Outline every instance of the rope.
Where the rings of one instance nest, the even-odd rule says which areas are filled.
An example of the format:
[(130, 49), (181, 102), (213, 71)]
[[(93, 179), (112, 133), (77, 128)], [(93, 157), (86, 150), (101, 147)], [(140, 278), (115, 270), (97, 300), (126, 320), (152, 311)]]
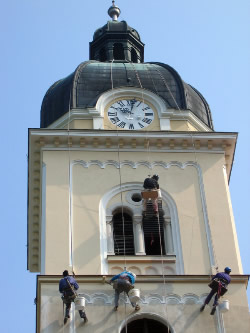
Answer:
[[(133, 67), (135, 72), (136, 77), (139, 83), (141, 89), (142, 95), (143, 109), (145, 105), (144, 93), (144, 89), (141, 82), (139, 75), (139, 74), (134, 63), (133, 62), (129, 63), (132, 64)], [(148, 162), (149, 164), (149, 157), (151, 152), (150, 151), (150, 147), (148, 135), (148, 130), (147, 127), (145, 132), (146, 134), (146, 145), (148, 146), (146, 146)]]
[[(121, 200), (122, 216), (123, 234), (123, 243), (124, 261), (124, 270), (126, 270), (126, 253), (125, 234), (125, 230), (124, 211), (124, 207), (122, 189), (122, 183), (121, 166), (120, 151), (119, 136), (119, 132), (118, 127), (116, 122), (117, 145), (117, 152), (119, 165), (118, 169), (119, 175), (120, 195)], [(112, 93), (114, 97), (114, 90), (113, 71), (113, 64), (114, 60), (112, 60), (111, 63), (111, 83)]]
[(69, 261), (70, 259), (70, 265), (72, 268), (72, 272), (75, 277), (74, 269), (73, 246), (73, 234), (72, 207), (72, 200), (70, 191), (71, 179), (71, 151), (70, 144), (71, 146), (70, 139), (70, 130), (71, 110), (71, 105), (70, 107), (71, 99), (71, 91), (70, 94), (69, 102), (68, 117), (68, 124), (67, 128), (68, 138), (68, 175), (69, 189), (68, 193), (69, 209), (69, 222), (70, 242), (70, 256)]
[[(158, 212), (158, 227), (160, 246), (161, 260), (162, 268), (162, 272), (164, 287), (164, 296), (166, 302), (166, 279), (164, 271), (164, 266), (163, 253), (162, 242), (160, 226), (159, 211)], [(144, 105), (144, 89), (141, 82), (138, 72), (135, 67), (134, 63), (131, 64), (133, 65), (136, 75), (137, 79), (142, 90), (142, 95), (143, 103)], [(150, 159), (149, 158), (151, 153), (150, 146), (150, 142), (148, 138), (148, 131), (146, 128), (147, 151), (147, 153), (148, 163)], [(165, 313), (167, 317), (167, 310), (165, 306), (164, 308), (165, 312)], [(158, 204), (158, 199), (157, 201), (157, 206)], [(147, 67), (146, 68), (147, 70)]]
[[(156, 70), (159, 74), (163, 81), (175, 104), (178, 110), (181, 111), (181, 110), (169, 87), (164, 77), (160, 71), (156, 68)], [(208, 219), (208, 223), (209, 229), (211, 242), (213, 255), (214, 258), (215, 268), (218, 273), (218, 266), (217, 262), (216, 253), (214, 249), (213, 240), (211, 232), (211, 229), (210, 224)], [(192, 144), (196, 164), (198, 164), (198, 162), (196, 150), (194, 142), (192, 133), (189, 122), (187, 120), (187, 124), (188, 130), (190, 133)], [(211, 275), (213, 272), (213, 264), (211, 261)], [(204, 215), (204, 209), (202, 204), (203, 217)], [(184, 114), (182, 114), (183, 120), (186, 120), (184, 116)], [(153, 66), (156, 67), (156, 65)]]

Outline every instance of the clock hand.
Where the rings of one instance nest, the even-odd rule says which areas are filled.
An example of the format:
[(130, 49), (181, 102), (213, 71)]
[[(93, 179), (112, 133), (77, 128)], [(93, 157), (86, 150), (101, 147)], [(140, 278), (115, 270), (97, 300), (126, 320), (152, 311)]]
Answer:
[(135, 118), (131, 117), (131, 115), (130, 113), (128, 117), (124, 117), (128, 120), (133, 120)]

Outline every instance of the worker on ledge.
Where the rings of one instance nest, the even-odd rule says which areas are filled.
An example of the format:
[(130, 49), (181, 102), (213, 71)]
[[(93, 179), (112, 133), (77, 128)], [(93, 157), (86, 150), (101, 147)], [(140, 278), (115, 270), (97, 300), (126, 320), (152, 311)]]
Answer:
[[(116, 312), (118, 308), (119, 298), (121, 292), (125, 292), (129, 298), (128, 294), (130, 290), (134, 288), (135, 278), (136, 280), (136, 275), (133, 273), (129, 271), (124, 270), (123, 272), (119, 274), (112, 277), (109, 283), (113, 283), (113, 287), (115, 290), (115, 305), (114, 309)], [(140, 310), (140, 306), (137, 304), (131, 301), (131, 304), (133, 308), (135, 308), (136, 311)]]
[[(151, 177), (149, 177), (144, 180), (144, 182), (143, 186), (145, 190), (147, 190), (155, 192), (154, 195), (152, 192), (152, 197), (149, 198), (152, 200), (153, 208), (155, 214), (158, 214), (158, 197), (161, 197), (161, 193), (159, 187), (159, 182), (158, 184), (159, 177), (158, 175), (154, 175)], [(148, 197), (148, 194), (145, 198), (144, 196), (143, 207), (143, 214), (146, 215), (147, 206), (148, 200), (146, 197)]]
[(226, 293), (228, 284), (230, 284), (231, 280), (230, 276), (228, 275), (232, 272), (230, 267), (226, 267), (223, 272), (218, 273), (213, 277), (211, 282), (208, 286), (212, 289), (209, 294), (206, 298), (204, 303), (200, 309), (201, 313), (205, 308), (205, 307), (210, 301), (215, 294), (215, 296), (213, 305), (210, 315), (214, 315), (216, 308), (218, 304), (218, 299)]
[[(80, 289), (75, 279), (71, 276), (69, 276), (69, 274), (67, 270), (66, 269), (63, 273), (64, 278), (61, 279), (59, 283), (59, 292), (62, 293), (62, 299), (66, 307), (64, 320), (64, 324), (66, 324), (68, 319), (70, 317), (69, 313), (71, 308), (71, 303), (74, 302), (74, 301), (77, 296), (76, 290)], [(88, 321), (87, 317), (84, 311), (83, 310), (79, 310), (80, 317), (83, 318), (85, 323)]]

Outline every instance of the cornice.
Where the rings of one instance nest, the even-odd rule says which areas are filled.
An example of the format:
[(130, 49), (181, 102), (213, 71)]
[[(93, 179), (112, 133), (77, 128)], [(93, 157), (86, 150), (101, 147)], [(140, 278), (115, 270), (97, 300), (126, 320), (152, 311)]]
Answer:
[[(164, 283), (164, 281), (168, 283), (203, 283), (207, 284), (211, 279), (211, 275), (165, 275), (164, 277), (161, 275), (137, 275), (136, 283)], [(77, 282), (82, 283), (92, 283), (105, 284), (105, 282), (110, 280), (113, 275), (76, 275)], [(37, 283), (58, 283), (62, 276), (60, 275), (37, 275)], [(231, 284), (243, 283), (247, 286), (250, 276), (245, 274), (243, 275), (230, 275), (231, 279)]]

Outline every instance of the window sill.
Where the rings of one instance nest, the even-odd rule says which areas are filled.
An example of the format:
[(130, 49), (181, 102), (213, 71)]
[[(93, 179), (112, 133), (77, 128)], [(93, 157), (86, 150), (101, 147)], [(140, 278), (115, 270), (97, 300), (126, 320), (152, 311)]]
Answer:
[[(126, 262), (131, 263), (161, 263), (163, 260), (163, 263), (175, 263), (176, 261), (176, 257), (173, 253), (173, 255), (169, 255), (159, 256), (158, 255), (154, 256), (145, 255), (135, 256), (137, 255), (131, 256), (125, 256), (126, 260)], [(115, 255), (108, 255), (107, 258), (108, 262), (111, 263), (123, 263), (124, 261), (124, 257), (122, 254), (121, 256)]]

